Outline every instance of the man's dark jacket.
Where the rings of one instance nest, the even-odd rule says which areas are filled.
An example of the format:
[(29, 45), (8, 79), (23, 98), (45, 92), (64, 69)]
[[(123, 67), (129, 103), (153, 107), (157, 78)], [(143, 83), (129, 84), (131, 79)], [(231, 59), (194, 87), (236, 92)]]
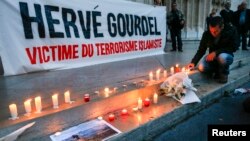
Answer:
[(216, 53), (216, 57), (217, 56), (222, 53), (227, 53), (233, 55), (233, 52), (235, 52), (239, 46), (239, 40), (237, 32), (234, 26), (225, 26), (223, 30), (221, 31), (221, 35), (217, 43), (215, 43), (215, 38), (211, 35), (210, 31), (205, 31), (202, 36), (201, 42), (200, 43), (199, 48), (191, 62), (192, 63), (193, 63), (196, 65), (206, 52), (207, 48), (209, 48), (209, 53), (214, 52)]

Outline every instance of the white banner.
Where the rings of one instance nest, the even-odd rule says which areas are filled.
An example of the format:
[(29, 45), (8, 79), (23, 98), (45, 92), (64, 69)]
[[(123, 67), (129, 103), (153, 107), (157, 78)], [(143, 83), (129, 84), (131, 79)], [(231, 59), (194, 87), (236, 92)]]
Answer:
[(156, 7), (148, 5), (121, 0), (0, 0), (0, 50), (5, 73), (4, 75), (13, 75), (45, 70), (73, 68), (78, 67), (102, 63), (141, 57), (162, 53), (165, 45), (166, 37), (166, 7)]

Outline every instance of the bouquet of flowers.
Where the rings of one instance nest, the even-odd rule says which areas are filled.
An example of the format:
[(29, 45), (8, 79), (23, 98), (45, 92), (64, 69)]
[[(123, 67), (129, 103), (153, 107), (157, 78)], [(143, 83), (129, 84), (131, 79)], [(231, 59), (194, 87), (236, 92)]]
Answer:
[(178, 100), (179, 100), (186, 95), (187, 90), (197, 91), (197, 89), (193, 87), (192, 80), (190, 79), (189, 78), (187, 74), (183, 72), (179, 72), (181, 73), (177, 73), (167, 78), (164, 83), (160, 86), (160, 94), (172, 97)]

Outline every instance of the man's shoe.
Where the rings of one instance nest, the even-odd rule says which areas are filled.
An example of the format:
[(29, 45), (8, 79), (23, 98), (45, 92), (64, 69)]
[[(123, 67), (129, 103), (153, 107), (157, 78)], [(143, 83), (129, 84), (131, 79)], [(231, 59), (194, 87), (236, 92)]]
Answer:
[(175, 49), (173, 49), (169, 51), (171, 51), (172, 52), (177, 50)]
[(183, 50), (178, 50), (178, 52), (183, 52)]
[(222, 74), (218, 77), (220, 78), (217, 80), (219, 83), (227, 83), (228, 81), (228, 75)]
[(249, 50), (247, 48), (243, 48), (242, 50)]

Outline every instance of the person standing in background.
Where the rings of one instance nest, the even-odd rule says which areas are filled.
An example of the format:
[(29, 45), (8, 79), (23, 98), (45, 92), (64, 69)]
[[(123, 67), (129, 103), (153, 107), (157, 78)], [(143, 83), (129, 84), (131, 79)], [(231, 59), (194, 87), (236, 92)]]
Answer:
[(161, 6), (162, 5), (162, 1), (160, 0), (154, 0), (154, 5)]
[[(171, 11), (168, 13), (167, 18), (167, 24), (170, 31), (170, 33), (172, 44), (172, 50), (170, 51), (176, 51), (177, 47), (179, 52), (183, 52), (182, 46), (183, 44), (182, 45), (181, 30), (183, 29), (185, 21), (184, 22), (184, 17), (183, 13), (179, 10), (177, 8), (177, 3), (173, 2), (175, 3), (172, 3)], [(178, 46), (176, 46), (176, 39), (177, 37), (177, 42)]]
[(238, 9), (235, 13), (236, 22), (235, 23), (236, 26), (239, 34), (239, 39), (241, 36), (242, 44), (242, 50), (248, 50), (247, 47), (247, 33), (249, 29), (250, 25), (250, 10), (248, 9), (247, 8), (247, 4), (244, 0), (244, 2), (242, 2)]
[(211, 12), (207, 18), (206, 19), (206, 30), (209, 31), (209, 25), (211, 18), (216, 16), (217, 10), (218, 9), (214, 8), (211, 10)]
[(221, 10), (220, 14), (224, 21), (225, 26), (226, 24), (233, 25), (235, 24), (234, 17), (234, 13), (231, 9), (230, 11), (231, 5), (230, 1), (227, 1), (224, 6), (224, 8), (225, 9)]

